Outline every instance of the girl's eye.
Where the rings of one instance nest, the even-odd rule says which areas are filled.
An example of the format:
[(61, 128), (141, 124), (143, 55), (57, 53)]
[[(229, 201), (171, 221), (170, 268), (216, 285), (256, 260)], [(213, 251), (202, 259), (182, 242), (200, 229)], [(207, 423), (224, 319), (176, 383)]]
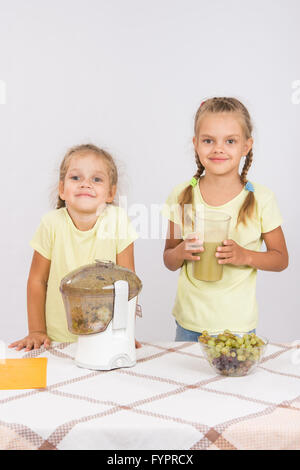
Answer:
[[(74, 175), (69, 178), (75, 181), (79, 181), (80, 179), (80, 177), (75, 175)], [(103, 180), (99, 177), (95, 177), (94, 176), (93, 181), (97, 183), (102, 181)]]
[[(203, 142), (209, 144), (212, 142), (212, 139), (204, 139)], [(235, 140), (233, 139), (229, 139), (226, 141), (230, 144), (235, 143)]]

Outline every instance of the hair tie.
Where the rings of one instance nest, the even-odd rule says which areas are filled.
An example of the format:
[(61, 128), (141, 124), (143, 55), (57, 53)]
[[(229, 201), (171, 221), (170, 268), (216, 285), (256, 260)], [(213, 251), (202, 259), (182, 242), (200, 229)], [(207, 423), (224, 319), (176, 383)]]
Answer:
[(194, 177), (193, 177), (190, 182), (189, 184), (194, 188), (197, 184), (198, 180)]
[(245, 189), (249, 191), (254, 193), (254, 188), (252, 184), (251, 182), (250, 184), (249, 180), (245, 186)]

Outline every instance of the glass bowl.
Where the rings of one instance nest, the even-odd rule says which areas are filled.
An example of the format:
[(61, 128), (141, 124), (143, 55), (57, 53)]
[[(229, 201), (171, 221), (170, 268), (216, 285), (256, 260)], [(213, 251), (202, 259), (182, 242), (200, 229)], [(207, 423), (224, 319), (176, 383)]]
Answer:
[(268, 341), (264, 336), (257, 337), (254, 333), (240, 332), (226, 330), (210, 336), (204, 331), (198, 339), (202, 350), (205, 356), (211, 366), (217, 373), (225, 376), (236, 377), (248, 375), (261, 361), (265, 353)]

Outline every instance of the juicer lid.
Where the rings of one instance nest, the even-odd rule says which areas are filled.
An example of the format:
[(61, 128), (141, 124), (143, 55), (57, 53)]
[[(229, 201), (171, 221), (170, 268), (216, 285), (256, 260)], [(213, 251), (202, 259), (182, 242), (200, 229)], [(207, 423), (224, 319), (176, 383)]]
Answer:
[(68, 295), (84, 296), (89, 295), (97, 295), (110, 296), (113, 294), (115, 282), (121, 280), (127, 281), (129, 289), (128, 300), (130, 300), (138, 295), (142, 288), (142, 282), (134, 272), (118, 265), (111, 261), (105, 261), (95, 260), (95, 263), (82, 266), (71, 272), (62, 279), (60, 286), (61, 293)]

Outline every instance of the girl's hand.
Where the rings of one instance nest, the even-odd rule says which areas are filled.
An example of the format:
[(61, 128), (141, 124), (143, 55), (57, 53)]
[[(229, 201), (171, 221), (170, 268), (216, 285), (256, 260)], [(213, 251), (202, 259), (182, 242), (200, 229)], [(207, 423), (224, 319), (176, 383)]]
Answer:
[(204, 251), (203, 244), (195, 235), (189, 235), (186, 239), (176, 246), (175, 250), (177, 251), (177, 255), (179, 259), (183, 261), (186, 260), (191, 261), (195, 261), (200, 260), (200, 256), (196, 256), (192, 253), (198, 253)]
[(138, 349), (142, 347), (142, 344), (136, 340), (135, 341), (135, 348)]
[(221, 264), (246, 265), (248, 259), (247, 254), (247, 250), (236, 243), (232, 240), (223, 240), (223, 246), (217, 248), (216, 257), (219, 258), (218, 263)]
[(51, 343), (51, 341), (47, 334), (43, 332), (33, 332), (23, 339), (10, 344), (8, 347), (11, 348), (16, 348), (17, 352), (25, 348), (25, 351), (29, 351), (32, 349), (39, 349), (43, 344), (46, 349), (50, 347)]

